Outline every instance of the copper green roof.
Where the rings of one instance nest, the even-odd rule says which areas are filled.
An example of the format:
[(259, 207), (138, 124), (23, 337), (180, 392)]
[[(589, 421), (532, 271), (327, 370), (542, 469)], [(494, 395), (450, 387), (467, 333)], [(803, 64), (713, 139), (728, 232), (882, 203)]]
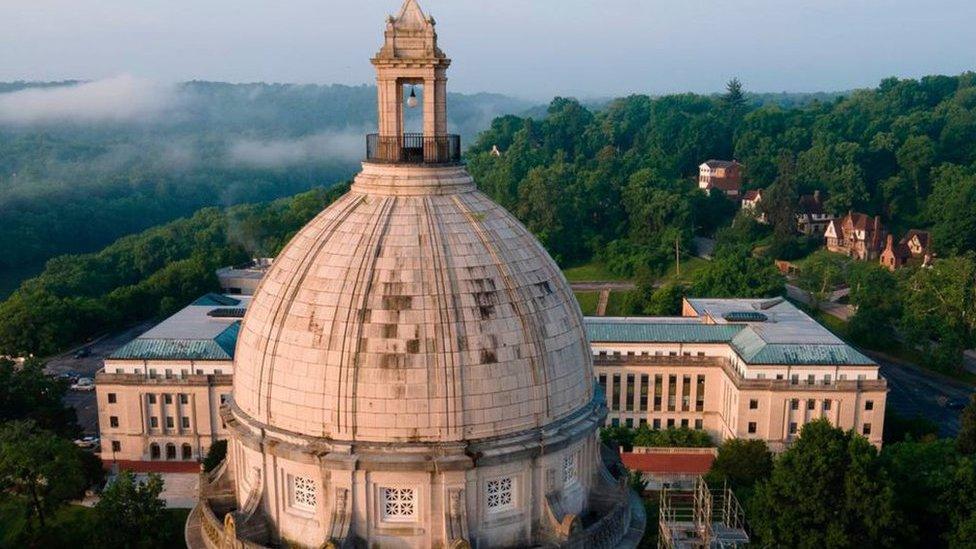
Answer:
[(728, 343), (745, 326), (739, 325), (703, 324), (696, 320), (674, 321), (674, 319), (628, 318), (603, 318), (589, 317), (584, 320), (588, 339), (592, 342), (645, 343)]
[(232, 360), (240, 325), (238, 321), (231, 324), (225, 329), (212, 339), (173, 338), (169, 339), (155, 338), (137, 338), (113, 352), (108, 358), (113, 359), (162, 360)]

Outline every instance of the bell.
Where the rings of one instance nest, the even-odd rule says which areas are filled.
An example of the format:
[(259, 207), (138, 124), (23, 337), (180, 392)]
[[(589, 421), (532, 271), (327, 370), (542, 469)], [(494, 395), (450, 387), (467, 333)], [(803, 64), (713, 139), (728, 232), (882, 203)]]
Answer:
[(418, 100), (415, 92), (415, 88), (411, 87), (411, 92), (407, 100), (407, 106), (410, 108), (414, 108), (418, 106)]

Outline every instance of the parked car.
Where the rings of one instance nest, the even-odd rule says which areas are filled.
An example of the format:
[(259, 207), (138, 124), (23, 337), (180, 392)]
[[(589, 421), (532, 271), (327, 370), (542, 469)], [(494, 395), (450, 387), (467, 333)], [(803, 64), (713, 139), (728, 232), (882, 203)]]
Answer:
[(95, 436), (87, 436), (74, 440), (74, 444), (81, 448), (86, 449), (93, 449), (98, 447), (100, 441), (99, 437)]
[(95, 390), (94, 380), (90, 378), (82, 377), (84, 378), (79, 378), (77, 382), (70, 386), (72, 390), (81, 391), (91, 391)]

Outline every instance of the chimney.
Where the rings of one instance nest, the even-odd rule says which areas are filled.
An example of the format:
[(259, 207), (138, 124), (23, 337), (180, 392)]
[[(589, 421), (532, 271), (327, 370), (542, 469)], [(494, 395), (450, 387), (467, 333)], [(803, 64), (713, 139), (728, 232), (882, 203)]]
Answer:
[(886, 239), (886, 250), (893, 250), (893, 237), (890, 233)]

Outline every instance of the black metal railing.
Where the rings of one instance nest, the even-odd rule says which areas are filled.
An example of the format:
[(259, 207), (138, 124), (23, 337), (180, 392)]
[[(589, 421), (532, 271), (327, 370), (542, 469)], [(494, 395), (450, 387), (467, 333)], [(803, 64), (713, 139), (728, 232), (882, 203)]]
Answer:
[(456, 164), (461, 162), (461, 149), (460, 136), (452, 134), (437, 136), (427, 136), (417, 133), (410, 133), (399, 136), (382, 136), (378, 134), (367, 134), (367, 154), (365, 159), (369, 162), (418, 164)]

